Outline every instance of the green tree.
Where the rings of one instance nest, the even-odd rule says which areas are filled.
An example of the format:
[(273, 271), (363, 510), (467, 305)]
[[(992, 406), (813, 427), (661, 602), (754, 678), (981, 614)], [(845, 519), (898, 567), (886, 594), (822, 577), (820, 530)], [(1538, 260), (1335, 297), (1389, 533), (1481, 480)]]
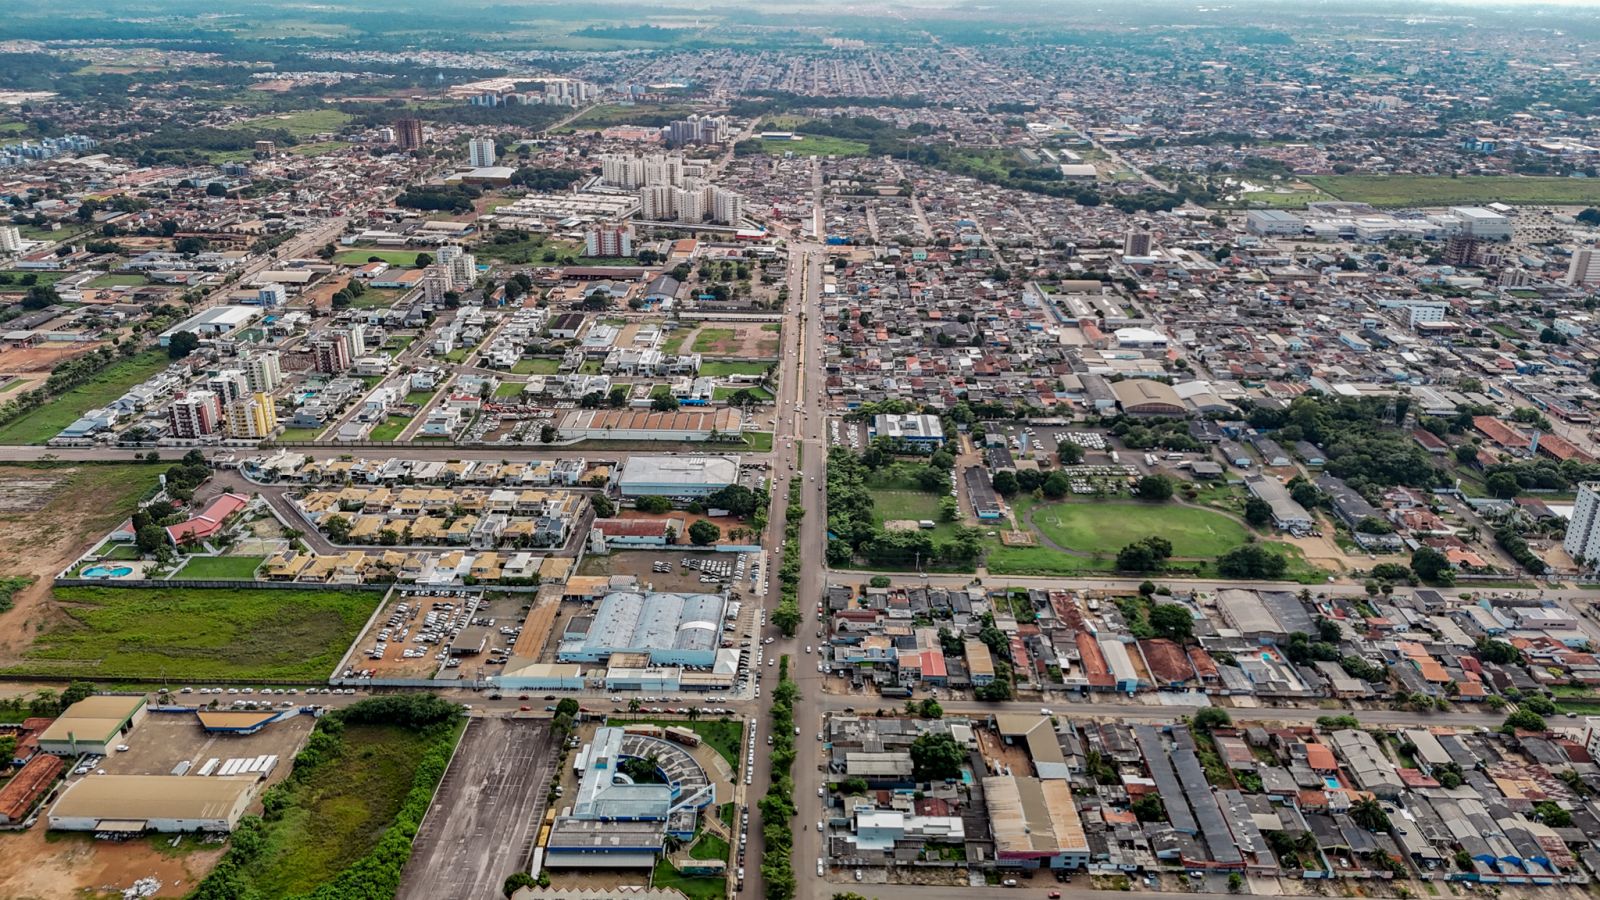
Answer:
[(519, 889), (523, 887), (537, 887), (538, 881), (528, 873), (519, 871), (507, 877), (503, 884), (502, 892), (506, 898), (510, 898)]
[(688, 528), (688, 535), (692, 543), (697, 546), (707, 546), (716, 542), (721, 536), (721, 529), (713, 523), (704, 519), (693, 522)]
[(942, 718), (943, 712), (942, 707), (937, 701), (932, 698), (926, 698), (920, 704), (918, 708), (918, 713), (922, 718), (933, 719), (938, 719)]
[(1148, 619), (1157, 636), (1184, 643), (1192, 637), (1193, 620), (1188, 610), (1180, 604), (1172, 603), (1157, 604), (1150, 612)]
[(615, 505), (611, 499), (604, 495), (599, 493), (591, 495), (590, 501), (597, 517), (604, 518), (609, 518), (615, 515)]
[(1163, 801), (1157, 794), (1145, 794), (1131, 804), (1130, 809), (1140, 822), (1151, 823), (1166, 822), (1166, 813)]
[(1504, 733), (1511, 734), (1517, 731), (1537, 732), (1541, 733), (1547, 731), (1546, 721), (1538, 714), (1526, 709), (1520, 709), (1507, 716), (1499, 730)]
[(654, 514), (662, 514), (672, 510), (672, 502), (666, 496), (650, 495), (637, 498), (635, 502), (635, 507), (644, 512)]
[(1410, 567), (1421, 580), (1429, 582), (1437, 582), (1447, 577), (1451, 571), (1449, 560), (1442, 552), (1432, 547), (1424, 545), (1419, 547), (1412, 553)]
[(1071, 479), (1065, 472), (1057, 470), (1047, 477), (1041, 487), (1042, 492), (1047, 498), (1059, 500), (1065, 497), (1070, 493), (1071, 485)]
[(1485, 480), (1485, 489), (1494, 497), (1502, 499), (1514, 498), (1520, 492), (1521, 488), (1515, 476), (1509, 472), (1502, 471), (1489, 475)]
[(150, 524), (139, 528), (136, 532), (135, 544), (140, 553), (146, 555), (153, 554), (166, 543), (166, 531), (158, 525)]
[(914, 777), (918, 782), (945, 780), (959, 776), (965, 755), (950, 734), (929, 732), (921, 735), (912, 742), (910, 749)]
[(677, 411), (680, 405), (678, 399), (670, 394), (666, 393), (662, 393), (654, 396), (651, 401), (651, 410), (659, 412)]
[(1351, 805), (1349, 815), (1356, 824), (1374, 833), (1383, 833), (1391, 830), (1391, 823), (1378, 800), (1367, 796)]
[(171, 335), (168, 340), (167, 352), (170, 359), (183, 359), (199, 348), (200, 343), (198, 336), (191, 332), (183, 331)]
[(992, 485), (998, 495), (1008, 497), (1015, 495), (1019, 488), (1016, 474), (1008, 470), (1002, 470), (993, 474)]
[(1204, 707), (1195, 714), (1193, 722), (1195, 728), (1205, 732), (1209, 732), (1217, 728), (1231, 725), (1231, 717), (1227, 710), (1219, 707)]
[(1267, 502), (1256, 497), (1251, 497), (1246, 500), (1244, 507), (1244, 517), (1249, 524), (1257, 528), (1264, 528), (1272, 524), (1273, 518), (1271, 506)]
[(1171, 480), (1164, 475), (1145, 475), (1137, 481), (1136, 492), (1139, 498), (1151, 502), (1163, 502), (1169, 500), (1173, 495), (1173, 485)]

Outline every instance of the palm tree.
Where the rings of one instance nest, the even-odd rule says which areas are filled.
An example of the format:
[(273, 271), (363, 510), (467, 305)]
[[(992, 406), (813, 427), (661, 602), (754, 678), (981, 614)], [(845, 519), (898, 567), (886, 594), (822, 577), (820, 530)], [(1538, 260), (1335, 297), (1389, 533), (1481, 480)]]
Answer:
[(1390, 822), (1380, 803), (1374, 797), (1366, 797), (1351, 805), (1349, 816), (1355, 823), (1372, 832), (1386, 832), (1391, 829)]

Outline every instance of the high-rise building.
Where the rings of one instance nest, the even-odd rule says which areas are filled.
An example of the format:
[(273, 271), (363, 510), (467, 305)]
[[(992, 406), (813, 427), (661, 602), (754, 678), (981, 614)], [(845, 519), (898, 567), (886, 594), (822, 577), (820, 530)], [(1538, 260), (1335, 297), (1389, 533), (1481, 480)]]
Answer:
[(427, 267), (423, 273), (421, 284), (424, 301), (435, 304), (441, 304), (446, 300), (445, 295), (453, 289), (452, 280), (447, 267), (436, 263)]
[(269, 437), (277, 427), (277, 419), (275, 405), (271, 398), (263, 393), (254, 393), (228, 403), (226, 410), (227, 431), (230, 437), (256, 439)]
[(422, 147), (424, 143), (424, 136), (423, 123), (419, 118), (398, 118), (393, 124), (397, 144), (401, 150), (413, 150)]
[(669, 221), (676, 219), (676, 209), (674, 203), (675, 190), (670, 186), (659, 185), (640, 188), (640, 217), (647, 221)]
[(352, 360), (347, 339), (333, 334), (325, 334), (311, 341), (314, 371), (330, 374), (341, 374), (350, 368)]
[(219, 403), (223, 406), (248, 394), (249, 388), (247, 379), (243, 371), (236, 369), (226, 369), (208, 376), (205, 387), (217, 395)]
[(719, 188), (707, 189), (711, 197), (709, 216), (711, 220), (718, 223), (737, 226), (743, 218), (743, 198), (734, 192)]
[(1457, 234), (1449, 238), (1442, 258), (1445, 264), (1456, 267), (1465, 267), (1477, 264), (1479, 253), (1479, 240), (1471, 236)]
[(460, 291), (468, 289), (475, 283), (478, 275), (475, 257), (457, 245), (444, 245), (439, 248), (435, 258), (437, 264), (443, 271), (448, 283), (446, 289)]
[(271, 393), (282, 383), (279, 352), (275, 350), (257, 350), (242, 356), (241, 361), (249, 390), (254, 393)]
[(195, 390), (179, 394), (168, 409), (169, 429), (172, 437), (183, 439), (195, 439), (219, 433), (221, 429), (221, 408), (218, 396), (210, 390)]
[(10, 253), (20, 251), (22, 247), (20, 233), (18, 227), (7, 225), (0, 225), (0, 252)]
[(1600, 482), (1589, 481), (1580, 483), (1563, 542), (1563, 546), (1569, 556), (1580, 563), (1584, 568), (1592, 569), (1600, 564)]
[(469, 164), (475, 168), (480, 168), (492, 166), (497, 162), (497, 155), (494, 140), (487, 138), (472, 138), (469, 142)]
[(608, 154), (601, 157), (602, 181), (605, 186), (629, 189), (651, 186), (681, 186), (690, 168), (682, 156), (674, 155), (651, 154), (643, 156)]
[(630, 257), (634, 255), (633, 244), (633, 228), (626, 224), (608, 223), (592, 227), (586, 234), (585, 255), (592, 257)]
[(1128, 257), (1149, 257), (1152, 247), (1152, 236), (1150, 232), (1142, 229), (1134, 229), (1127, 234), (1124, 241), (1123, 256)]
[(1567, 276), (1567, 284), (1575, 286), (1583, 286), (1600, 284), (1600, 247), (1583, 247), (1574, 251)]

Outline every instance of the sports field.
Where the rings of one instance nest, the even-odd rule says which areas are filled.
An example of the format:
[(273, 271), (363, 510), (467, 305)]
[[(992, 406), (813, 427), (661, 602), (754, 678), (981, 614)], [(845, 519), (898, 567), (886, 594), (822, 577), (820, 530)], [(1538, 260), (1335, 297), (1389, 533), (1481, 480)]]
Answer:
[(1170, 503), (1160, 504), (1116, 502), (1039, 504), (1033, 511), (1033, 522), (1046, 537), (1061, 547), (1086, 553), (1114, 554), (1128, 544), (1153, 534), (1172, 541), (1174, 558), (1212, 558), (1246, 541), (1245, 526), (1214, 511)]

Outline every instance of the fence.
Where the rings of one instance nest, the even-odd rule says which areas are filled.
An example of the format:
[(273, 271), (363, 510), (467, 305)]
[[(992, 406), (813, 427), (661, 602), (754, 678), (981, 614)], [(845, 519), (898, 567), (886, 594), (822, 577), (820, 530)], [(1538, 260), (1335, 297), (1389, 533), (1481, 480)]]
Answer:
[(285, 590), (316, 591), (343, 590), (387, 591), (394, 583), (376, 583), (342, 584), (242, 580), (186, 580), (126, 579), (94, 579), (59, 577), (52, 582), (57, 587), (161, 588), (181, 587), (186, 589), (195, 588)]

